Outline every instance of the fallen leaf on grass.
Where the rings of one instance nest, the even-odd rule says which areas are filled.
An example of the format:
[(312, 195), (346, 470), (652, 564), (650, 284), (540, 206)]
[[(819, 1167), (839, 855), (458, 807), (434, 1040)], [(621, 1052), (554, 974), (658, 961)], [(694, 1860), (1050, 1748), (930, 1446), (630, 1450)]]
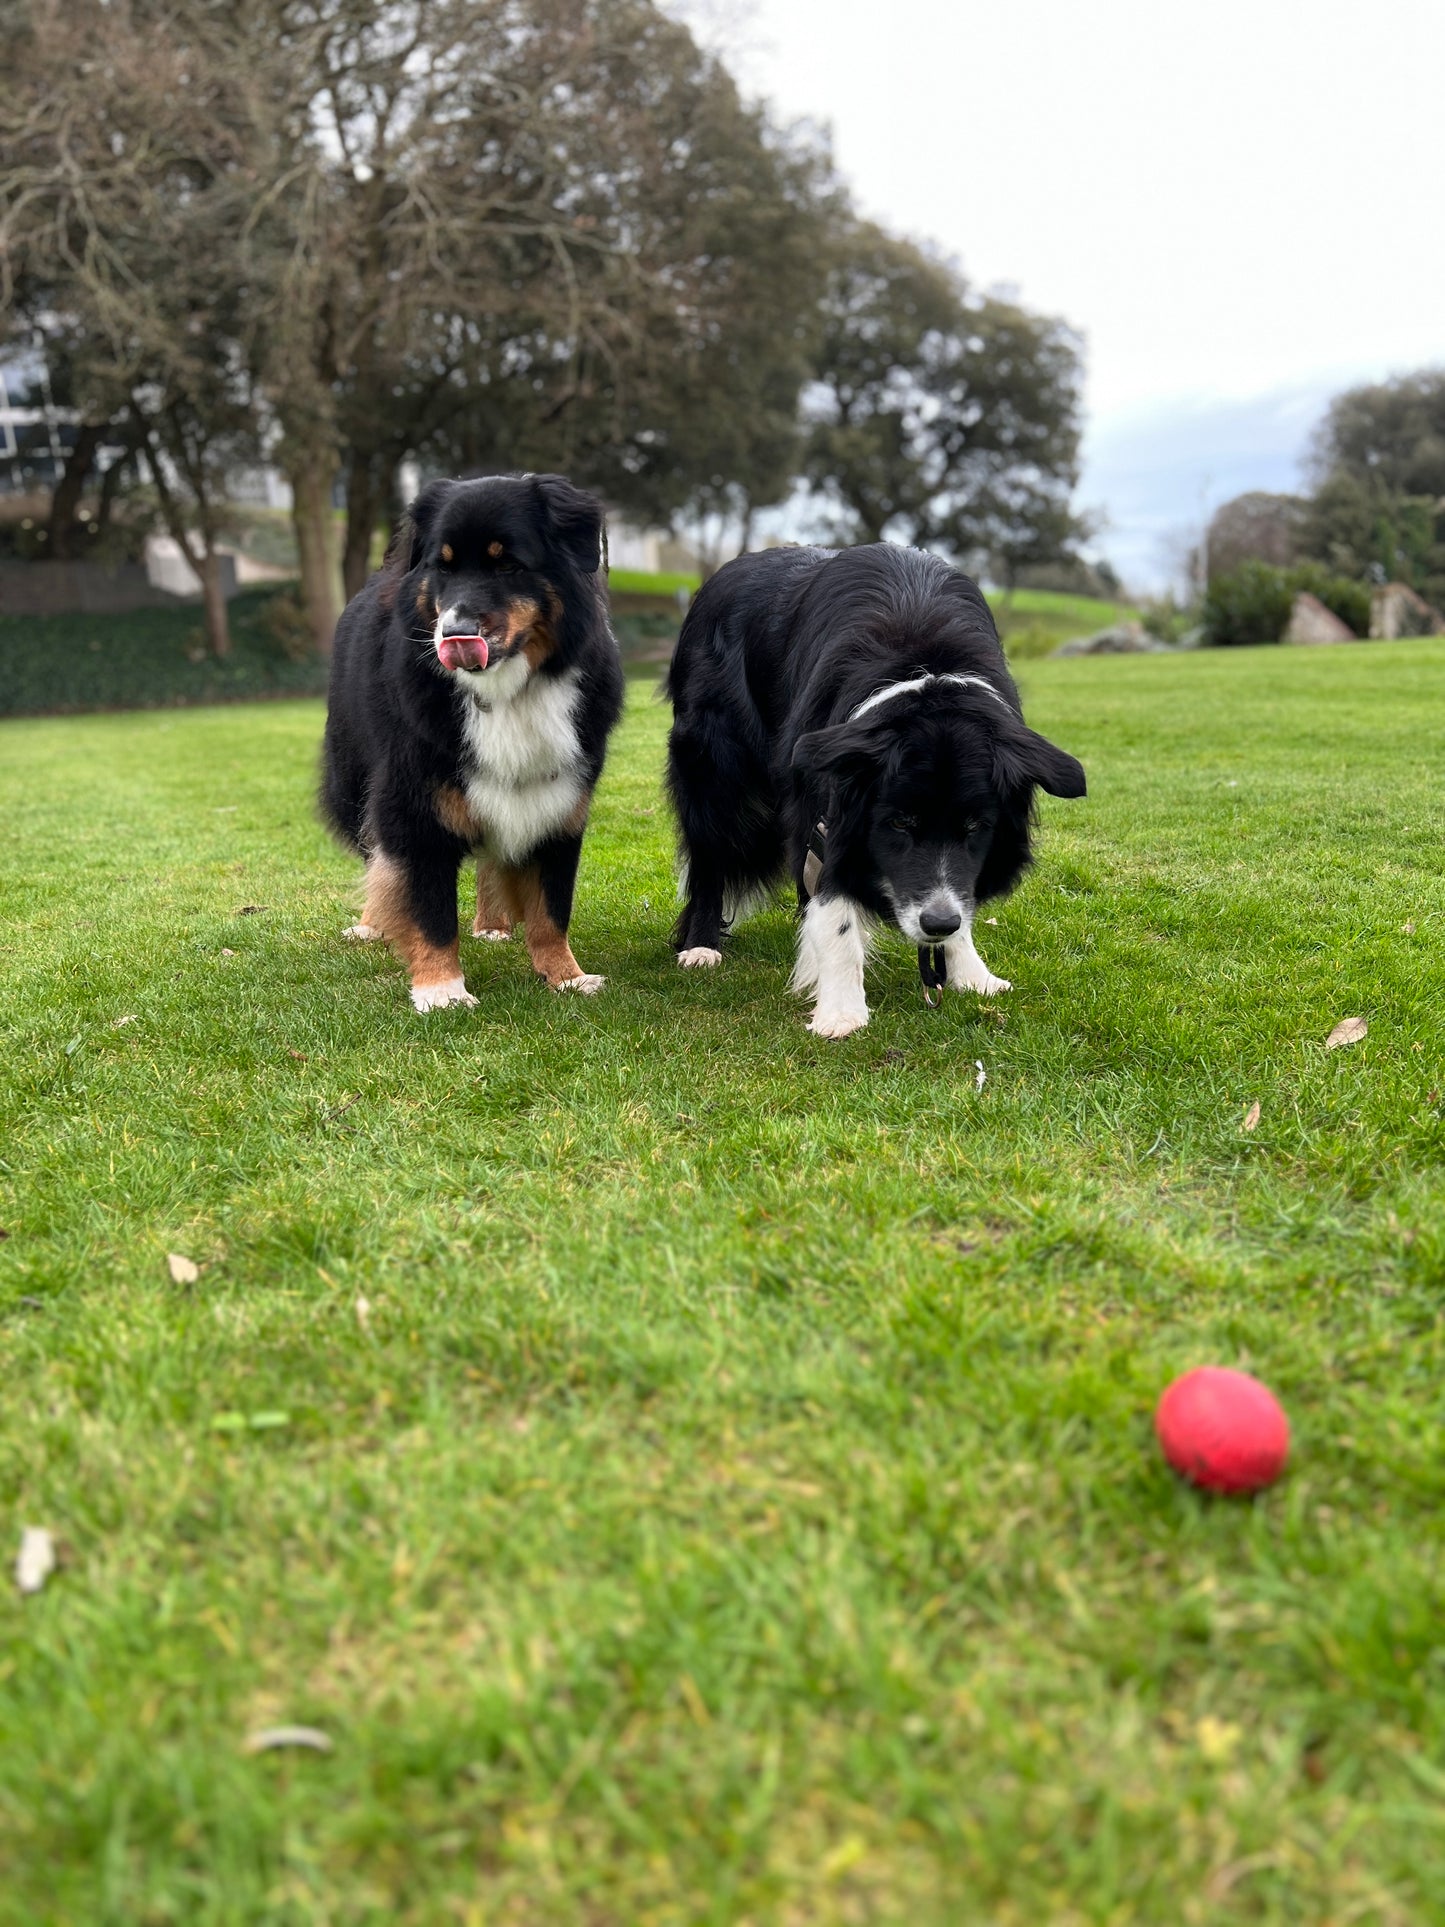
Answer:
[(20, 1593), (28, 1595), (39, 1593), (57, 1566), (54, 1539), (46, 1528), (26, 1526), (22, 1530), (21, 1544), (15, 1567), (15, 1580)]
[(199, 1268), (189, 1257), (173, 1252), (167, 1254), (167, 1264), (171, 1280), (177, 1284), (187, 1285), (196, 1283), (200, 1275)]
[(1346, 1046), (1362, 1040), (1368, 1034), (1368, 1026), (1365, 1019), (1358, 1017), (1349, 1017), (1339, 1021), (1334, 1027), (1325, 1041), (1325, 1049), (1334, 1049)]
[(987, 1079), (987, 1073), (981, 1060), (975, 1060), (975, 1069), (976, 1073), (975, 1084), (976, 1092), (981, 1092)]
[(120, 1028), (130, 1024), (138, 1020), (135, 1014), (128, 1014), (120, 1017), (113, 1021), (111, 1028)]
[(1402, 925), (1402, 930), (1404, 934), (1413, 935), (1416, 927), (1413, 921), (1409, 921)]
[(264, 913), (265, 906), (250, 904), (241, 907), (237, 914), (241, 916), (247, 916)]
[(1243, 1120), (1242, 1129), (1246, 1132), (1253, 1132), (1259, 1123), (1261, 1114), (1261, 1106), (1258, 1100), (1252, 1103)]
[(292, 1059), (303, 1062), (307, 1061), (307, 1054), (292, 1048), (288, 1048), (287, 1053)]
[(990, 926), (997, 927), (998, 921), (997, 917), (988, 917), (983, 920), (986, 925)]
[(369, 1331), (369, 1326), (371, 1307), (369, 1300), (363, 1295), (358, 1295), (355, 1302), (355, 1313), (358, 1324), (363, 1331)]
[(287, 1725), (257, 1730), (247, 1735), (242, 1744), (242, 1752), (251, 1755), (283, 1748), (301, 1748), (323, 1753), (331, 1753), (335, 1746), (328, 1735), (319, 1728), (300, 1725)]
[(1200, 1752), (1208, 1763), (1218, 1765), (1226, 1764), (1232, 1759), (1243, 1737), (1241, 1726), (1206, 1714), (1196, 1722), (1195, 1733)]
[(230, 957), (236, 954), (233, 948), (223, 947), (220, 951), (220, 955)]

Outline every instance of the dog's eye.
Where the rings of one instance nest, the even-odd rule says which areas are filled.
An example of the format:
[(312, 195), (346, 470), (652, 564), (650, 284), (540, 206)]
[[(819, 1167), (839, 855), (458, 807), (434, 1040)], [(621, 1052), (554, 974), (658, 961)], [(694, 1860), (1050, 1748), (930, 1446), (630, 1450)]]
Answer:
[(897, 834), (911, 837), (916, 833), (918, 826), (917, 818), (911, 815), (898, 815), (890, 820), (889, 827)]

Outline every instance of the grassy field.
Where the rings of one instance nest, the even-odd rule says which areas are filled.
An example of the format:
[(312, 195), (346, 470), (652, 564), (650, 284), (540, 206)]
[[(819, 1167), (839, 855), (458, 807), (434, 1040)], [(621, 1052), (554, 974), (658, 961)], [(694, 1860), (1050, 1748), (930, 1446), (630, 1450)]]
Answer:
[[(64, 1563), (37, 1597), (0, 1589), (0, 1920), (11, 1923), (926, 1924), (1414, 1923), (1445, 1918), (1445, 1121), (1445, 645), (1424, 643), (1026, 664), (1030, 718), (1086, 760), (1090, 799), (1045, 807), (1038, 872), (980, 935), (1011, 996), (925, 1011), (905, 945), (880, 947), (870, 1027), (839, 1046), (812, 1039), (784, 988), (793, 932), (781, 907), (744, 927), (720, 973), (682, 977), (670, 962), (670, 833), (659, 786), (666, 711), (639, 682), (594, 812), (573, 935), (580, 959), (611, 980), (597, 1000), (557, 999), (531, 981), (521, 947), (463, 946), (480, 1009), (415, 1017), (393, 961), (342, 942), (355, 879), (312, 820), (315, 703), (5, 724), (0, 734), (4, 1109), (0, 1113), (0, 1487), (9, 1548), (25, 1523), (54, 1531)], [(1289, 1475), (1254, 1503), (1204, 1501), (1162, 1468), (1149, 1415), (1168, 1378), (1205, 1360), (1248, 1366), (1278, 1389), (1296, 1428)], [(242, 1752), (253, 1729), (300, 1720), (327, 1732), (332, 1753)], [(1327, 1054), (1322, 1040), (1342, 1015), (1369, 1019), (1364, 1043)], [(197, 1284), (171, 1282), (168, 1252), (196, 1261)]]

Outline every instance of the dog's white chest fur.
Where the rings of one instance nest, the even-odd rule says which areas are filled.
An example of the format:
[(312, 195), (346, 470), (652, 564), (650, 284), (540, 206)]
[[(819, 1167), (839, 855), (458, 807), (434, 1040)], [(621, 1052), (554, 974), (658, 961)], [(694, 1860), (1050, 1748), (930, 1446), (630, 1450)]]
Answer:
[(576, 675), (514, 679), (510, 662), (488, 677), (466, 678), (483, 700), (468, 698), (463, 711), (465, 750), (470, 766), (465, 788), (473, 813), (484, 828), (487, 851), (505, 863), (518, 863), (573, 816), (583, 798), (581, 750), (574, 719), (580, 692)]

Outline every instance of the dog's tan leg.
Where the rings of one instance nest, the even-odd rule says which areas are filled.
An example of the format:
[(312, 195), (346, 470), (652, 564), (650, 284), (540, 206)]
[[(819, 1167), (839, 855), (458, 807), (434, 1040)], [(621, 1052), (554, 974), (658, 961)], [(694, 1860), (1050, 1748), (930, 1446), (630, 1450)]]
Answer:
[(534, 968), (554, 990), (574, 990), (591, 995), (603, 987), (604, 977), (584, 972), (573, 955), (566, 931), (559, 927), (548, 908), (539, 868), (502, 871), (503, 886), (513, 921), (523, 923), (527, 948)]
[(477, 904), (473, 933), (476, 937), (492, 941), (509, 940), (514, 932), (514, 918), (508, 907), (501, 879), (494, 865), (486, 857), (478, 857), (476, 874)]
[(354, 941), (377, 941), (385, 937), (387, 933), (382, 922), (383, 910), (386, 897), (378, 871), (378, 858), (367, 858), (364, 885), (365, 889), (364, 906), (359, 921), (345, 928), (342, 935)]
[(401, 868), (380, 852), (367, 859), (366, 894), (362, 923), (347, 934), (386, 938), (409, 970), (413, 1006), (423, 1012), (452, 1005), (476, 1005), (477, 999), (465, 989), (456, 937), (448, 944), (435, 944), (423, 934), (410, 910), (405, 876)]

